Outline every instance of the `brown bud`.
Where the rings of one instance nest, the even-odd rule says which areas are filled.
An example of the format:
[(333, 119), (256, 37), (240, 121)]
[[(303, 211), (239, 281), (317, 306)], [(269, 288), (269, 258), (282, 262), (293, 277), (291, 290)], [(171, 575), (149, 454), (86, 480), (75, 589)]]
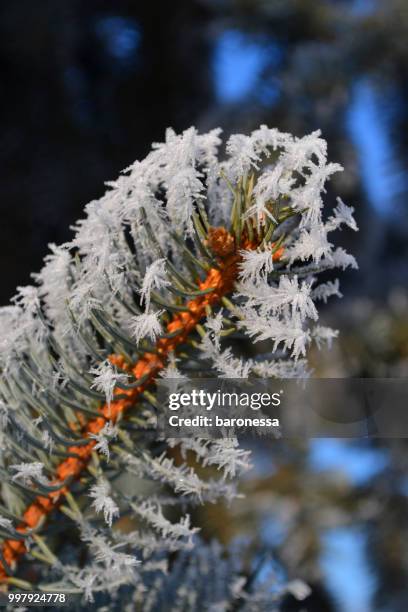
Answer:
[(225, 227), (210, 227), (208, 231), (208, 238), (206, 242), (208, 247), (217, 255), (220, 257), (226, 257), (234, 253), (235, 249), (235, 242), (234, 238), (228, 231)]

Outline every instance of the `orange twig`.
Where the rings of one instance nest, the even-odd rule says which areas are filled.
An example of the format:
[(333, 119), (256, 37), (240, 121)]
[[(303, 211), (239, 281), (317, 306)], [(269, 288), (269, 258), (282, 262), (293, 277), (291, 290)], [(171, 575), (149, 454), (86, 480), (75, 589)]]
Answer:
[[(128, 398), (114, 401), (110, 405), (104, 404), (100, 409), (100, 416), (89, 421), (83, 428), (82, 432), (85, 438), (90, 434), (98, 434), (108, 421), (115, 422), (120, 414), (132, 406), (143, 391), (152, 383), (158, 372), (164, 368), (167, 358), (187, 337), (206, 314), (206, 307), (217, 304), (223, 296), (232, 291), (241, 258), (235, 250), (232, 236), (223, 228), (210, 228), (209, 237), (210, 247), (219, 258), (220, 268), (211, 268), (205, 279), (198, 284), (200, 290), (213, 288), (212, 292), (188, 301), (186, 305), (188, 311), (173, 314), (172, 319), (166, 327), (168, 333), (183, 330), (172, 338), (160, 338), (156, 344), (157, 353), (145, 353), (130, 370), (137, 380), (148, 374), (147, 380), (137, 388), (124, 392)], [(21, 534), (38, 526), (41, 520), (52, 512), (58, 505), (63, 495), (68, 491), (68, 487), (63, 487), (59, 491), (51, 492), (47, 496), (39, 495), (24, 513), (22, 523), (15, 529)], [(78, 478), (89, 461), (96, 442), (91, 439), (88, 445), (69, 447), (69, 452), (74, 453), (80, 457), (70, 457), (61, 462), (56, 469), (56, 477), (51, 484), (59, 484), (69, 477)], [(9, 566), (14, 568), (19, 558), (28, 551), (23, 541), (9, 539), (3, 542), (2, 552), (4, 559)], [(6, 582), (8, 576), (5, 566), (0, 561), (0, 582)], [(122, 365), (122, 357), (113, 355), (110, 361)], [(279, 249), (273, 256), (274, 261), (279, 260), (283, 250)], [(246, 249), (254, 246), (246, 244)]]

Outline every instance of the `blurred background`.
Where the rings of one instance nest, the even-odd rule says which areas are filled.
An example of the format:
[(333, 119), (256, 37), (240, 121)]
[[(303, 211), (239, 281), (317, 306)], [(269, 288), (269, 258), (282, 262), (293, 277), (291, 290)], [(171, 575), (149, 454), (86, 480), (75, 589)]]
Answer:
[[(336, 194), (355, 207), (360, 233), (342, 232), (340, 242), (358, 258), (360, 270), (342, 274), (343, 300), (325, 307), (323, 321), (341, 330), (340, 339), (330, 353), (312, 355), (317, 376), (405, 377), (408, 373), (408, 211), (408, 3), (404, 0), (183, 0), (176, 2), (80, 0), (3, 0), (0, 6), (0, 266), (0, 304), (7, 304), (17, 285), (30, 283), (30, 273), (39, 270), (49, 242), (62, 243), (70, 238), (70, 227), (81, 214), (84, 204), (104, 194), (104, 181), (115, 178), (120, 170), (147, 153), (152, 141), (162, 140), (166, 126), (180, 131), (193, 124), (205, 131), (220, 125), (225, 133), (249, 131), (262, 123), (301, 135), (320, 128), (329, 145), (329, 157), (346, 168), (331, 181), (328, 200)], [(202, 524), (205, 537), (219, 536), (225, 543), (241, 536), (281, 561), (290, 577), (303, 577), (312, 587), (312, 594), (301, 606), (288, 598), (285, 610), (390, 611), (408, 610), (408, 553), (404, 541), (407, 535), (408, 456), (405, 441), (368, 441), (315, 440), (307, 442), (258, 442), (254, 448), (254, 470), (244, 484), (248, 497), (232, 506), (203, 508), (196, 518)]]

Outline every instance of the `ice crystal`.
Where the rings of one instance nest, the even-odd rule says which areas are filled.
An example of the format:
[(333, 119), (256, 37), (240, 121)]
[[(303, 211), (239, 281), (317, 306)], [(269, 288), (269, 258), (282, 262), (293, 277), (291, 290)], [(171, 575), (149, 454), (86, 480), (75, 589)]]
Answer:
[(117, 382), (125, 382), (128, 378), (126, 374), (120, 374), (115, 367), (107, 360), (94, 367), (89, 371), (94, 377), (93, 383), (91, 384), (91, 388), (95, 388), (104, 393), (108, 404), (111, 403), (113, 396), (113, 392)]
[(132, 331), (132, 335), (137, 343), (139, 343), (141, 339), (146, 337), (153, 341), (154, 341), (161, 331), (160, 316), (163, 311), (158, 311), (160, 312), (145, 313), (132, 317), (130, 325)]
[(110, 526), (112, 525), (113, 518), (119, 516), (119, 508), (113, 499), (109, 496), (110, 490), (109, 482), (101, 481), (91, 487), (89, 494), (94, 500), (92, 504), (97, 513), (103, 512), (106, 523)]

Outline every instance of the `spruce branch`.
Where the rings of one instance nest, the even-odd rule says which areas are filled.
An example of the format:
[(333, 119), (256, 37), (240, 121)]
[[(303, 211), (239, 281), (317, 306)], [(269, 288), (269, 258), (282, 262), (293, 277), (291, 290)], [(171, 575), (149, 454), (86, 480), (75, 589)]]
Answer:
[[(184, 378), (201, 371), (216, 377), (294, 377), (307, 375), (307, 351), (311, 343), (330, 344), (337, 332), (318, 325), (317, 301), (341, 295), (337, 281), (318, 285), (318, 273), (329, 268), (357, 267), (354, 258), (328, 240), (329, 233), (343, 225), (356, 229), (353, 213), (341, 200), (325, 223), (322, 214), (325, 182), (342, 167), (327, 162), (326, 144), (318, 132), (300, 139), (263, 126), (250, 135), (233, 135), (227, 143), (227, 159), (219, 162), (220, 130), (201, 135), (192, 127), (179, 136), (169, 129), (164, 143), (155, 144), (147, 157), (126, 169), (100, 200), (86, 205), (86, 217), (77, 223), (72, 241), (59, 247), (54, 245), (32, 287), (19, 288), (12, 305), (0, 309), (0, 436), (1, 440), (0, 531), (0, 581), (22, 588), (33, 588), (19, 576), (21, 562), (33, 563), (40, 578), (39, 588), (55, 583), (67, 592), (82, 592), (89, 600), (102, 589), (114, 593), (126, 583), (135, 588), (135, 601), (148, 581), (136, 555), (147, 558), (157, 575), (168, 555), (195, 545), (197, 530), (184, 510), (189, 505), (236, 497), (238, 475), (250, 467), (249, 457), (235, 441), (155, 440), (152, 424), (159, 408), (155, 393), (157, 377)], [(62, 561), (53, 547), (57, 531), (65, 527), (55, 519), (59, 513), (75, 532), (88, 560), (83, 566)], [(174, 494), (137, 498), (125, 494), (118, 481), (136, 477), (169, 488)], [(232, 351), (232, 340), (247, 343), (268, 340), (269, 353), (248, 359)], [(183, 462), (189, 452), (211, 475), (203, 477), (192, 467), (174, 460), (176, 449)], [(125, 516), (138, 526), (131, 537), (111, 527), (120, 524)], [(182, 517), (173, 523), (165, 511), (177, 501), (182, 509)], [(233, 580), (230, 596), (250, 601), (238, 582)], [(151, 586), (151, 601), (162, 589)], [(159, 552), (165, 557), (159, 561), (151, 555)]]

